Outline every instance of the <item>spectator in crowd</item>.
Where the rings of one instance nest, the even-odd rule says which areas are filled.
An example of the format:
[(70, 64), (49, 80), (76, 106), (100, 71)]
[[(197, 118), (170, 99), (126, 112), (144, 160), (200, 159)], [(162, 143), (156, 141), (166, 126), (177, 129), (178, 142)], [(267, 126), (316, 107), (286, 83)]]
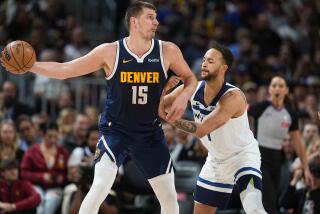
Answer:
[(1, 173), (2, 177), (0, 177), (0, 213), (29, 214), (35, 214), (36, 210), (35, 208), (39, 205), (41, 200), (39, 194), (35, 190), (31, 183), (28, 181), (19, 179), (19, 165), (17, 161), (13, 159), (6, 159), (8, 160), (1, 161), (0, 164)]
[(67, 169), (66, 164), (68, 159), (68, 155), (66, 151), (62, 146), (58, 144), (58, 129), (56, 124), (52, 123), (46, 125), (44, 132), (45, 133), (43, 141), (39, 144), (35, 144), (30, 147), (26, 152), (23, 158), (21, 165), (21, 176), (25, 179), (30, 181), (34, 184), (37, 191), (41, 196), (42, 201), (40, 205), (38, 206), (37, 211), (38, 214), (54, 214), (57, 209), (61, 203), (63, 194), (63, 187), (66, 181), (66, 175)]
[(58, 96), (56, 100), (56, 112), (58, 113), (62, 110), (66, 108), (70, 108), (73, 109), (74, 107), (74, 97), (72, 91), (68, 89), (68, 90), (61, 91)]
[(80, 26), (75, 26), (77, 27), (73, 28), (71, 38), (71, 43), (67, 44), (64, 49), (65, 60), (68, 61), (78, 58), (87, 54), (90, 50), (90, 49), (87, 44), (85, 36), (85, 33), (82, 27)]
[(73, 149), (79, 146), (83, 146), (85, 145), (87, 133), (89, 125), (89, 119), (87, 115), (83, 114), (80, 114), (76, 116), (76, 119), (72, 127), (72, 131), (70, 135), (67, 136), (63, 139), (62, 140), (61, 144), (71, 153)]
[(319, 130), (317, 124), (310, 122), (309, 122), (304, 125), (302, 133), (302, 140), (307, 148), (312, 141), (313, 141), (319, 137)]
[(299, 168), (294, 171), (294, 174), (287, 191), (282, 201), (281, 200), (281, 205), (291, 211), (289, 212), (296, 214), (303, 213), (320, 213), (320, 164), (313, 161), (309, 162), (309, 166), (311, 173), (313, 182), (312, 186), (308, 185), (302, 188), (298, 189), (296, 186), (299, 180), (303, 179), (303, 170)]
[(63, 108), (59, 113), (59, 117), (57, 118), (57, 122), (59, 130), (60, 138), (63, 139), (68, 136), (72, 134), (72, 127), (76, 119), (76, 111), (70, 108)]
[(21, 114), (25, 114), (30, 115), (33, 113), (33, 110), (28, 106), (19, 102), (18, 101), (18, 91), (17, 87), (13, 82), (7, 81), (2, 84), (2, 90), (4, 97), (4, 104), (3, 102), (4, 108), (4, 112), (3, 119), (9, 119), (16, 120)]
[(14, 123), (10, 120), (4, 120), (0, 125), (0, 161), (8, 159), (14, 159), (20, 161), (21, 161), (24, 151), (19, 148), (18, 145), (18, 136), (15, 127)]
[(308, 93), (305, 97), (304, 104), (304, 109), (308, 114), (310, 118), (311, 121), (317, 123), (318, 121), (318, 115), (317, 117), (318, 109), (318, 100), (316, 95), (312, 93)]
[(257, 92), (258, 88), (256, 84), (256, 83), (249, 81), (247, 82), (246, 82), (242, 85), (242, 89), (246, 97), (247, 101), (249, 105), (254, 103), (257, 102)]
[(36, 143), (40, 143), (41, 139), (40, 136), (37, 136), (36, 130), (32, 121), (30, 117), (26, 115), (21, 115), (17, 118), (16, 125), (16, 126), (19, 132), (20, 139), (20, 143), (19, 148), (25, 152), (30, 146)]
[(316, 162), (320, 164), (320, 138), (317, 138), (316, 140), (311, 143), (307, 149), (308, 159), (311, 160), (311, 159), (316, 161)]
[(93, 106), (86, 106), (84, 110), (84, 114), (88, 116), (89, 120), (89, 125), (92, 126), (98, 124), (99, 116), (99, 112), (97, 108)]
[(257, 98), (256, 102), (262, 102), (268, 100), (269, 96), (268, 95), (268, 87), (264, 85), (262, 85), (258, 87), (257, 94)]

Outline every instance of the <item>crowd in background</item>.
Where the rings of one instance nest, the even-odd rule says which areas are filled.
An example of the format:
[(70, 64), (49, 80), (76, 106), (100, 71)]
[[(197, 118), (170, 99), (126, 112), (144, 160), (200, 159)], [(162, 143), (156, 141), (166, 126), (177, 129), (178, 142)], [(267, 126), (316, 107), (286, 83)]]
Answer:
[[(313, 175), (318, 179), (319, 185), (316, 190), (320, 190), (320, 145), (318, 112), (320, 101), (320, 0), (314, 0), (155, 0), (159, 23), (157, 38), (174, 42), (180, 47), (186, 60), (196, 75), (199, 74), (204, 53), (210, 46), (211, 41), (217, 41), (229, 46), (236, 60), (226, 79), (243, 90), (250, 105), (268, 99), (268, 85), (272, 77), (279, 75), (285, 77), (290, 89), (289, 100), (294, 103), (295, 109), (299, 116), (299, 124), (302, 135), (302, 140), (306, 147), (308, 158), (313, 161)], [(0, 66), (1, 73), (0, 108), (0, 165), (1, 169), (0, 190), (9, 191), (5, 185), (9, 182), (21, 182), (16, 184), (22, 188), (11, 188), (12, 194), (19, 195), (13, 199), (0, 194), (0, 214), (3, 210), (19, 213), (35, 212), (40, 213), (77, 213), (81, 202), (92, 181), (92, 170), (95, 148), (98, 138), (97, 123), (102, 106), (100, 101), (76, 108), (75, 93), (81, 91), (81, 97), (89, 96), (88, 90), (80, 85), (29, 74), (23, 75), (11, 75)], [(84, 55), (101, 42), (110, 42), (127, 35), (123, 18), (125, 9), (129, 2), (125, 0), (111, 1), (98, 0), (94, 1), (76, 0), (65, 1), (59, 0), (2, 0), (0, 4), (0, 51), (8, 42), (15, 40), (25, 40), (35, 48), (38, 61), (68, 61)], [(119, 171), (116, 183), (111, 194), (100, 208), (100, 213), (149, 213), (158, 212), (155, 199), (150, 189), (129, 159)], [(310, 188), (306, 187), (302, 179), (302, 171), (297, 165), (296, 155), (288, 138), (283, 139), (283, 173), (279, 193), (279, 209), (283, 213), (299, 213), (296, 206), (299, 202), (305, 210), (315, 205), (308, 205)], [(169, 124), (163, 124), (163, 128), (173, 160), (178, 163), (184, 160), (202, 164), (206, 156), (206, 151), (196, 138), (178, 130)], [(104, 72), (99, 71), (85, 78), (92, 79), (104, 79)], [(98, 26), (94, 27), (89, 23), (97, 23), (107, 26), (102, 29)], [(18, 83), (22, 78), (27, 85), (22, 89)], [(178, 198), (182, 205), (186, 197), (181, 193)], [(96, 91), (104, 99), (103, 86)], [(31, 103), (28, 96), (18, 96), (25, 92), (34, 98)], [(101, 8), (114, 8), (113, 12), (104, 12)], [(238, 209), (238, 204), (235, 202), (229, 206)], [(141, 179), (138, 186), (132, 179)], [(88, 7), (97, 11), (88, 11)]]

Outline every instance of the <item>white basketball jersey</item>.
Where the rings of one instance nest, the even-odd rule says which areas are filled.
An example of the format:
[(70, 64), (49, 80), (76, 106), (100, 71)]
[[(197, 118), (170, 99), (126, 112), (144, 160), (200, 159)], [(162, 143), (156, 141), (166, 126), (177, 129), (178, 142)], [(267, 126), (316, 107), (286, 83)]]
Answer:
[[(260, 154), (258, 146), (258, 143), (254, 137), (252, 132), (250, 129), (248, 120), (247, 111), (246, 111), (239, 117), (235, 118), (228, 121), (222, 126), (209, 134), (201, 138), (202, 142), (208, 150), (208, 155), (214, 158), (225, 160), (241, 152), (245, 151), (252, 152)], [(219, 104), (220, 99), (229, 92), (233, 90), (240, 90), (240, 89), (228, 83), (225, 83), (211, 103), (207, 107), (204, 101), (204, 95), (205, 81), (200, 81), (197, 88), (196, 92), (192, 95), (191, 100), (191, 105), (193, 112), (194, 118), (196, 122), (200, 122), (216, 108)]]

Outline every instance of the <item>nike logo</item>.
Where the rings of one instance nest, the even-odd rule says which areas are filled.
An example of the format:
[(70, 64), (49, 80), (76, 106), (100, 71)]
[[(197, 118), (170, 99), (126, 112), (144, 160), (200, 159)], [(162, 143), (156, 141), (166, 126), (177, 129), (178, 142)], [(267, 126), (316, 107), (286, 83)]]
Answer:
[(133, 59), (127, 60), (123, 59), (123, 61), (121, 62), (125, 63), (123, 64), (131, 62)]

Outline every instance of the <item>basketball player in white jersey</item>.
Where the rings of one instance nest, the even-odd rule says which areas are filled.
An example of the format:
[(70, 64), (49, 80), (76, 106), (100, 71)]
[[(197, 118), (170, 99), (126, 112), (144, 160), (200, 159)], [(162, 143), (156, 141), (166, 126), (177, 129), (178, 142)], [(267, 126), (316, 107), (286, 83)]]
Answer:
[[(247, 103), (244, 95), (239, 88), (225, 82), (225, 74), (230, 68), (232, 64), (233, 58), (232, 54), (228, 48), (217, 43), (214, 43), (212, 48), (207, 51), (203, 59), (201, 74), (202, 81), (199, 82), (196, 92), (192, 95), (190, 99), (195, 121), (189, 121), (181, 119), (174, 122), (175, 126), (200, 138), (202, 142), (208, 150), (208, 157), (204, 165), (198, 178), (194, 197), (195, 201), (194, 214), (210, 214), (215, 213), (217, 207), (225, 207), (227, 204), (234, 186), (238, 189), (243, 207), (246, 213), (251, 214), (262, 214), (266, 213), (262, 204), (262, 197), (261, 188), (262, 178), (260, 168), (261, 162), (258, 144), (249, 127), (247, 112)], [(178, 97), (182, 87), (178, 87), (171, 93), (165, 96), (161, 103), (161, 108), (166, 110), (170, 109), (170, 104)]]

